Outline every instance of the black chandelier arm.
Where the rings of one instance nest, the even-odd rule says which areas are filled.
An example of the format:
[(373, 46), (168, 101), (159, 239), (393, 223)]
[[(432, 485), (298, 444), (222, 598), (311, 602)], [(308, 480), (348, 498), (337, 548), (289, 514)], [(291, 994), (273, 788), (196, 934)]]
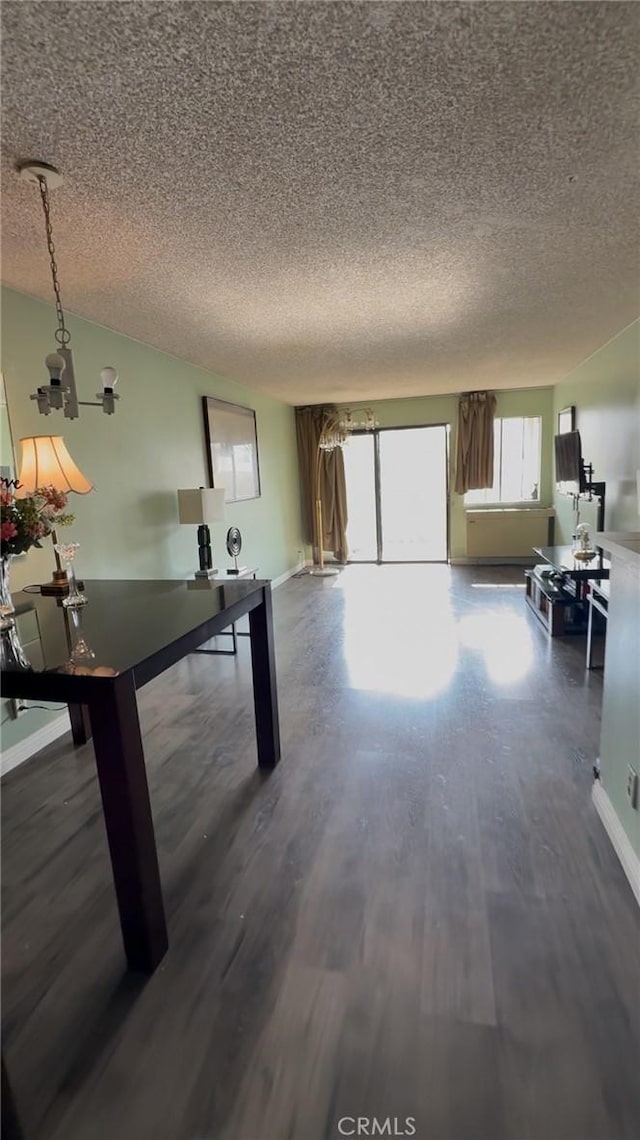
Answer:
[(71, 337), (66, 327), (61, 295), (50, 214), (49, 192), (46, 178), (41, 173), (38, 177), (38, 182), (45, 221), (45, 230), (50, 263), (51, 276), (55, 299), (55, 305), (58, 324), (55, 334), (56, 341), (63, 348), (69, 345)]

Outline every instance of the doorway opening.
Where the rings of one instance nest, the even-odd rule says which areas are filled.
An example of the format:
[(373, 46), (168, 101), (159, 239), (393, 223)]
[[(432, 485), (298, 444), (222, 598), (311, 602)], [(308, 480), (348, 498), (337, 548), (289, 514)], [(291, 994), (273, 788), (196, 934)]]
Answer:
[(431, 425), (423, 428), (377, 429), (371, 433), (354, 434), (343, 449), (349, 519), (347, 533), (351, 562), (443, 562), (448, 560), (448, 425)]

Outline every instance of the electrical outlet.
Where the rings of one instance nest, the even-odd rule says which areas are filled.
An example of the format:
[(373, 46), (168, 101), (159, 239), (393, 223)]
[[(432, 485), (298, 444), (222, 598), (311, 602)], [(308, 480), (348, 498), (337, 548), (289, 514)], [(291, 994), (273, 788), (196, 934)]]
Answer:
[(638, 806), (638, 774), (629, 764), (627, 771), (627, 794), (633, 808), (637, 810)]

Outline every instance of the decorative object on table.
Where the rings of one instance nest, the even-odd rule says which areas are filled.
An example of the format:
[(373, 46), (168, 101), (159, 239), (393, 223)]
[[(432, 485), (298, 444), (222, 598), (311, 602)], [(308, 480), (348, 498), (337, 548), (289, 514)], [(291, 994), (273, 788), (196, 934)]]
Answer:
[(213, 559), (209, 526), (213, 523), (224, 521), (225, 501), (224, 489), (201, 488), (178, 490), (178, 510), (180, 523), (184, 524), (197, 525), (197, 533), (199, 560), (199, 568), (195, 573), (195, 578), (212, 578), (219, 572), (213, 566)]
[[(93, 486), (79, 469), (71, 457), (61, 436), (43, 436), (21, 438), (22, 451), (16, 499), (21, 501), (26, 497), (46, 493), (54, 497), (48, 506), (51, 525), (42, 533), (51, 534), (54, 550), (58, 540), (54, 526), (68, 524), (75, 517), (50, 513), (57, 502), (67, 503), (68, 493), (86, 494), (93, 490)], [(59, 555), (55, 552), (56, 566), (50, 582), (40, 586), (42, 594), (60, 596), (66, 594), (69, 587), (67, 575), (61, 565)]]
[(79, 545), (76, 541), (68, 543), (56, 543), (54, 548), (60, 559), (68, 581), (68, 593), (62, 599), (62, 605), (66, 608), (77, 608), (86, 605), (89, 600), (84, 593), (79, 590), (75, 571), (74, 562)]
[(230, 527), (227, 533), (226, 540), (226, 546), (229, 556), (234, 558), (234, 568), (229, 568), (228, 573), (236, 575), (244, 573), (247, 569), (246, 566), (238, 567), (238, 560), (242, 547), (242, 538), (241, 533), (237, 527)]
[(33, 546), (41, 547), (40, 539), (50, 533), (54, 524), (64, 525), (72, 521), (73, 516), (64, 514), (66, 496), (57, 494), (50, 486), (43, 488), (35, 495), (18, 500), (16, 496), (15, 480), (5, 479), (0, 487), (0, 527), (1, 541), (0, 564), (0, 655), (2, 668), (13, 670), (30, 670), (31, 666), (23, 650), (15, 622), (15, 611), (10, 588), (10, 575), (12, 560), (15, 555), (24, 553)]
[(23, 494), (24, 488), (14, 481), (11, 487), (5, 481), (0, 488), (1, 521), (0, 525), (1, 541), (0, 574), (0, 621), (4, 630), (12, 627), (14, 610), (10, 590), (10, 573), (12, 557), (25, 553), (32, 547), (42, 548), (41, 539), (49, 535), (54, 535), (56, 526), (69, 525), (75, 516), (66, 513), (67, 495), (50, 485), (41, 486), (29, 495)]
[(12, 615), (4, 616), (0, 617), (0, 666), (1, 670), (18, 671), (30, 671), (32, 667), (26, 656)]
[(209, 397), (203, 397), (203, 409), (210, 483), (213, 488), (224, 488), (226, 503), (241, 501), (261, 497), (256, 422), (256, 415), (253, 409)]
[(0, 561), (0, 664), (2, 669), (21, 670), (30, 670), (31, 666), (24, 653), (15, 623), (15, 609), (10, 590), (10, 570), (13, 554), (5, 552), (5, 536), (9, 530), (5, 516), (5, 496), (8, 492), (3, 486), (2, 493), (2, 555)]
[(318, 442), (314, 474), (313, 490), (315, 503), (315, 519), (314, 554), (317, 553), (317, 561), (309, 572), (312, 576), (333, 576), (340, 572), (336, 568), (324, 566), (324, 528), (321, 487), (323, 460), (324, 456), (344, 446), (354, 431), (359, 430), (371, 431), (378, 425), (372, 407), (358, 409), (339, 409), (329, 413), (323, 423)]
[(70, 655), (68, 664), (71, 669), (88, 666), (93, 667), (96, 655), (87, 642), (84, 636), (83, 625), (83, 612), (81, 608), (69, 608), (64, 616)]
[(596, 556), (596, 551), (593, 547), (591, 537), (590, 528), (588, 524), (582, 523), (577, 526), (575, 532), (572, 545), (574, 558), (580, 561), (589, 561)]
[(74, 366), (70, 342), (70, 333), (66, 327), (61, 295), (51, 223), (49, 191), (62, 185), (63, 177), (55, 167), (40, 161), (21, 162), (17, 167), (20, 178), (38, 187), (45, 223), (45, 229), (56, 312), (58, 322), (55, 335), (58, 348), (46, 357), (45, 364), (49, 374), (49, 383), (39, 386), (30, 398), (37, 401), (38, 412), (48, 416), (53, 409), (63, 409), (66, 418), (74, 419), (79, 417), (79, 406), (101, 406), (105, 413), (111, 415), (115, 410), (115, 401), (119, 398), (114, 389), (118, 379), (117, 371), (111, 366), (104, 367), (100, 374), (102, 390), (96, 393), (96, 401), (79, 401), (77, 395)]

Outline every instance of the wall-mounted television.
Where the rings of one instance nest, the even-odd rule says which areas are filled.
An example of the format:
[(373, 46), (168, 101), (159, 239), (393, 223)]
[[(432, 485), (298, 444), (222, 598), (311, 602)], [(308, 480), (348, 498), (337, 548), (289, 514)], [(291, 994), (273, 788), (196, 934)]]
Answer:
[(580, 494), (586, 490), (586, 475), (582, 456), (580, 432), (576, 430), (555, 435), (555, 454), (556, 482), (561, 491), (568, 494)]

